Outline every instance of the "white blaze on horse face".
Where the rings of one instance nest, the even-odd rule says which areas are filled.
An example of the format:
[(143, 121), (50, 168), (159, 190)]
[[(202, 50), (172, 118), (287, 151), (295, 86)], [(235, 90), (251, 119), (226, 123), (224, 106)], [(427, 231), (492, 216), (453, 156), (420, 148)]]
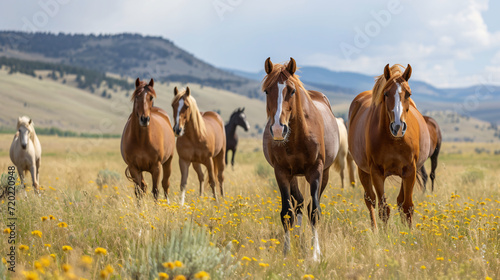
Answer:
[(21, 126), (20, 130), (20, 134), (19, 136), (21, 145), (23, 146), (27, 146), (29, 137), (28, 138), (29, 131), (26, 127), (22, 126)]
[(272, 127), (273, 132), (274, 136), (274, 139), (281, 140), (283, 139), (283, 127), (280, 122), (280, 118), (282, 111), (283, 95), (283, 91), (286, 86), (286, 82), (284, 83), (278, 83), (278, 92), (277, 105), (277, 109), (274, 118), (274, 123)]
[(179, 124), (179, 116), (182, 109), (184, 105), (184, 99), (180, 99), (178, 105), (177, 113), (175, 123), (178, 124)]
[(401, 118), (403, 110), (403, 108), (402, 103), (400, 99), (400, 95), (402, 91), (401, 85), (398, 83), (396, 83), (397, 87), (397, 89), (395, 95), (395, 105), (393, 110), (395, 119), (394, 118), (394, 123), (398, 125), (401, 125)]

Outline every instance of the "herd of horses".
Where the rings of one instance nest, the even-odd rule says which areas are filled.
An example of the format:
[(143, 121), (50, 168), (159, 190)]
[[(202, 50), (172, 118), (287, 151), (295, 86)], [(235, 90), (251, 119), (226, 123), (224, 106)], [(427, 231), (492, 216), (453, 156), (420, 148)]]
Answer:
[[(356, 95), (350, 106), (347, 127), (342, 119), (334, 116), (329, 99), (322, 92), (307, 90), (296, 74), (297, 66), (293, 57), (285, 64), (273, 64), (269, 57), (264, 64), (266, 75), (262, 83), (262, 90), (266, 95), (267, 122), (263, 134), (263, 154), (273, 169), (280, 192), (282, 207), (280, 215), (284, 230), (284, 256), (290, 251), (290, 228), (302, 223), (302, 215), (305, 205), (313, 234), (313, 259), (318, 260), (321, 254), (317, 229), (317, 224), (321, 216), (320, 199), (328, 183), (330, 166), (339, 171), (344, 188), (344, 171), (348, 168), (350, 185), (355, 186), (355, 170), (365, 191), (364, 200), (369, 211), (372, 227), (377, 228), (375, 208), (378, 200), (378, 216), (386, 224), (391, 213), (384, 192), (384, 182), (387, 177), (395, 175), (401, 177), (401, 186), (397, 201), (403, 221), (411, 228), (413, 212), (412, 194), (416, 181), (421, 182), (424, 189), (428, 176), (423, 163), (431, 157), (431, 177), (433, 190), (438, 157), (442, 140), (439, 126), (435, 120), (420, 113), (411, 97), (412, 92), (408, 82), (412, 72), (411, 66), (386, 65), (382, 75), (377, 77), (373, 89)], [(152, 191), (154, 198), (158, 199), (158, 184), (160, 180), (168, 203), (172, 160), (176, 150), (178, 155), (181, 175), (181, 204), (184, 204), (189, 167), (192, 163), (199, 180), (200, 195), (202, 196), (205, 178), (201, 165), (205, 166), (209, 184), (212, 190), (214, 199), (218, 201), (217, 186), (224, 197), (224, 170), (228, 160), (228, 151), (232, 151), (231, 165), (233, 166), (238, 140), (235, 127), (240, 126), (246, 131), (250, 128), (242, 107), (234, 110), (227, 125), (216, 111), (201, 112), (189, 88), (182, 90), (175, 89), (172, 103), (173, 115), (173, 125), (166, 111), (153, 105), (156, 97), (153, 78), (147, 83), (137, 78), (132, 96), (133, 108), (124, 128), (121, 141), (121, 154), (127, 166), (125, 176), (134, 183), (138, 203), (147, 190), (147, 185), (143, 177), (143, 171), (152, 174)], [(25, 171), (31, 171), (34, 188), (38, 190), (38, 170), (40, 165), (41, 149), (31, 118), (23, 117), (18, 120), (17, 130), (10, 151), (11, 159), (16, 166), (23, 184)]]

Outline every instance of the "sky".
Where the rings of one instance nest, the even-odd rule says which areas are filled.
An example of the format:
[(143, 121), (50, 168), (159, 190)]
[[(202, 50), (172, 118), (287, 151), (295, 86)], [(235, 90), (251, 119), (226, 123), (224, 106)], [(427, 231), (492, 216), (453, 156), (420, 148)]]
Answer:
[(387, 63), (411, 64), (413, 71), (412, 78), (424, 81), (441, 88), (460, 87), (482, 84), (500, 84), (500, 1), (476, 0), (361, 0), (357, 1), (315, 0), (146, 0), (139, 1), (126, 0), (2, 0), (0, 7), (0, 29), (50, 32), (108, 34), (128, 32), (165, 37), (199, 58), (215, 66), (254, 72), (262, 70), (266, 58), (270, 56), (273, 62), (285, 62), (292, 56), (299, 66), (321, 66), (331, 70), (357, 72), (370, 75), (380, 75)]

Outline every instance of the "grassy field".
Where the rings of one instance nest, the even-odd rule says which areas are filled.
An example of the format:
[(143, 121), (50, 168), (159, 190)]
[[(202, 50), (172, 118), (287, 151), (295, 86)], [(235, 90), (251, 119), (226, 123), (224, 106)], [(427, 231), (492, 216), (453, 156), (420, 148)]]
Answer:
[[(321, 199), (322, 215), (319, 232), (322, 257), (319, 263), (311, 261), (311, 232), (307, 222), (300, 228), (294, 228), (292, 234), (292, 253), (283, 259), (283, 230), (279, 219), (280, 197), (272, 170), (263, 157), (260, 139), (242, 139), (234, 170), (227, 168), (225, 172), (226, 197), (217, 203), (211, 199), (211, 191), (205, 187), (205, 194), (200, 197), (194, 170), (190, 169), (186, 207), (178, 206), (180, 176), (177, 159), (174, 160), (170, 191), (171, 205), (164, 200), (155, 203), (150, 192), (138, 208), (132, 184), (123, 177), (125, 166), (121, 158), (118, 139), (93, 139), (45, 137), (40, 137), (43, 148), (40, 180), (44, 193), (38, 198), (30, 188), (25, 199), (22, 191), (16, 195), (16, 273), (9, 273), (4, 262), (0, 263), (0, 278), (13, 279), (177, 279), (208, 279), (207, 274), (212, 279), (440, 279), (497, 279), (500, 274), (500, 241), (499, 237), (500, 207), (500, 155), (476, 152), (478, 147), (491, 151), (500, 150), (500, 144), (444, 143), (437, 173), (436, 189), (433, 193), (416, 190), (414, 194), (415, 211), (414, 226), (410, 229), (402, 224), (395, 205), (399, 188), (397, 179), (385, 182), (388, 201), (393, 209), (388, 225), (376, 232), (372, 232), (361, 185), (341, 190), (338, 175), (332, 174), (329, 186)], [(2, 238), (0, 249), (1, 257), (6, 258), (9, 251), (7, 223), (7, 202), (0, 203)], [(8, 148), (12, 135), (0, 135), (0, 171), (6, 173), (10, 164)], [(99, 172), (110, 176), (98, 178)]]

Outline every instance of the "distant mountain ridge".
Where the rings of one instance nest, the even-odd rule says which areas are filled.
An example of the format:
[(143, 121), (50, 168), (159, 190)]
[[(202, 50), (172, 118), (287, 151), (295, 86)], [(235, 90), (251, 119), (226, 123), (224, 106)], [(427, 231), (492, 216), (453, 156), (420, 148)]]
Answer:
[[(264, 99), (260, 86), (264, 74), (263, 70), (257, 73), (226, 69), (221, 69), (207, 63), (178, 47), (170, 40), (158, 37), (127, 33), (112, 35), (91, 35), (73, 34), (31, 33), (8, 31), (0, 31), (0, 57), (16, 58), (26, 60), (48, 62), (80, 67), (133, 78), (139, 77), (146, 79), (152, 77), (161, 81), (169, 82), (194, 83), (226, 90), (252, 98)], [(448, 89), (441, 89), (427, 83), (411, 79), (410, 84), (413, 93), (412, 97), (421, 110), (452, 110), (464, 115), (476, 117), (490, 122), (499, 123), (500, 117), (500, 87), (487, 85), (479, 85), (466, 88)], [(312, 66), (303, 66), (298, 73), (308, 88), (323, 91), (331, 100), (333, 104), (349, 104), (357, 93), (373, 88), (374, 76), (350, 72), (332, 71), (325, 68)], [(307, 61), (298, 61), (299, 66), (304, 65)]]

